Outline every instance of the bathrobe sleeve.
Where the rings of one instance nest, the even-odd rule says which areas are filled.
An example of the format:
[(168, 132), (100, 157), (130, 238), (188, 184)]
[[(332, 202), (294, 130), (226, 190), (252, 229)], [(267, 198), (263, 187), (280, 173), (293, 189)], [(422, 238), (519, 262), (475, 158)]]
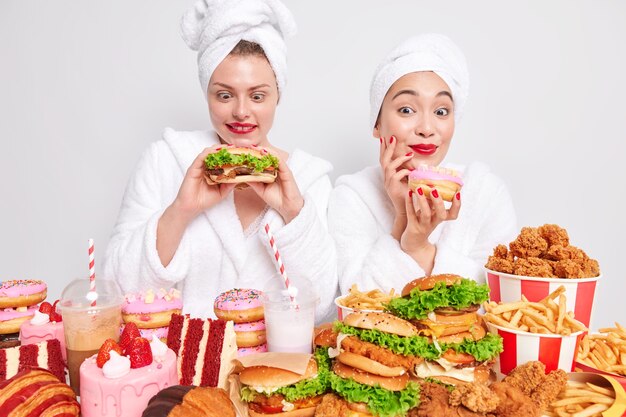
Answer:
[(180, 244), (172, 260), (166, 268), (162, 265), (156, 249), (156, 237), (158, 222), (164, 210), (173, 200), (182, 179), (182, 174), (165, 142), (159, 141), (154, 143), (144, 152), (126, 189), (117, 222), (108, 246), (104, 264), (104, 276), (116, 280), (125, 292), (135, 291), (149, 287), (170, 287), (185, 278), (189, 271), (191, 246), (186, 232)]
[(369, 206), (353, 189), (345, 185), (338, 185), (333, 191), (329, 205), (329, 228), (337, 246), (339, 283), (341, 293), (346, 294), (352, 284), (356, 284), (361, 289), (371, 289), (378, 288), (388, 291), (393, 288), (397, 291), (401, 290), (407, 282), (417, 277), (423, 276), (424, 272), (415, 261), (401, 249), (400, 245), (377, 219), (373, 212), (385, 212), (384, 201), (379, 202), (380, 207), (371, 207), (374, 200), (368, 199)]
[(306, 278), (311, 281), (319, 296), (320, 300), (316, 313), (316, 322), (322, 322), (331, 319), (334, 314), (333, 303), (337, 290), (336, 252), (334, 243), (328, 231), (327, 220), (327, 208), (332, 186), (328, 176), (323, 176), (313, 183), (304, 194), (304, 205), (299, 214), (293, 220), (276, 231), (274, 236), (282, 258), (290, 276)]

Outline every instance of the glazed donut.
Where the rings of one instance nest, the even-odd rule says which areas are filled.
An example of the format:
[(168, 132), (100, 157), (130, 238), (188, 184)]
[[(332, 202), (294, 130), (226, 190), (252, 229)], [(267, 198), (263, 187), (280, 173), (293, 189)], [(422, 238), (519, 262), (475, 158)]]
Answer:
[(175, 289), (168, 291), (161, 289), (155, 293), (152, 289), (142, 293), (127, 294), (122, 308), (122, 318), (125, 323), (134, 322), (139, 329), (151, 329), (169, 326), (172, 314), (181, 314), (182, 308), (182, 302), (179, 291)]
[(19, 312), (17, 309), (10, 309), (0, 310), (0, 334), (7, 334), (19, 332), (22, 324), (33, 317), (39, 306), (32, 306), (29, 308), (22, 307)]
[(215, 300), (214, 305), (214, 311), (217, 317), (227, 321), (231, 320), (236, 323), (245, 323), (258, 321), (264, 318), (264, 311), (261, 299), (262, 292), (254, 289), (233, 289), (220, 294)]
[(234, 326), (234, 330), (236, 334), (237, 347), (253, 347), (266, 343), (266, 328), (264, 320), (255, 321), (255, 322), (245, 323), (236, 323)]
[(47, 297), (47, 287), (46, 283), (40, 280), (9, 280), (1, 283), (0, 288), (0, 309), (32, 306), (41, 302)]
[(246, 356), (252, 354), (267, 352), (268, 351), (267, 344), (263, 344), (261, 345), (252, 347), (242, 348), (238, 348), (237, 354), (239, 357)]
[(409, 188), (414, 191), (421, 187), (426, 196), (430, 196), (431, 190), (436, 189), (443, 200), (450, 202), (463, 185), (463, 182), (456, 171), (449, 169), (422, 165), (410, 172), (408, 182)]

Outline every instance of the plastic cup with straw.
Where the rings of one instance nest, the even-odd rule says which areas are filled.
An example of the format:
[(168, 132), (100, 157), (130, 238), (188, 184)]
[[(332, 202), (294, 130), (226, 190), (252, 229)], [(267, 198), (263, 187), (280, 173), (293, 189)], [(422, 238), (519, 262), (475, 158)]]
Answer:
[(312, 340), (315, 317), (315, 308), (318, 302), (317, 296), (313, 290), (307, 287), (307, 281), (298, 281), (298, 285), (305, 291), (299, 291), (288, 276), (270, 227), (267, 223), (264, 228), (279, 273), (282, 279), (278, 280), (273, 279), (268, 281), (264, 290), (263, 299), (266, 328), (267, 345), (270, 352), (293, 352), (312, 353)]

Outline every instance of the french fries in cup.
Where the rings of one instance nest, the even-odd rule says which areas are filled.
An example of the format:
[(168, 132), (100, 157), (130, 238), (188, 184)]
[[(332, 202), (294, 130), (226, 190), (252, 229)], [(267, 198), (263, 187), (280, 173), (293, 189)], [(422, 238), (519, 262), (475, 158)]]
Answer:
[(375, 289), (367, 291), (360, 291), (355, 283), (350, 287), (349, 294), (340, 296), (335, 299), (335, 303), (338, 308), (338, 317), (340, 321), (345, 316), (355, 311), (383, 311), (385, 307), (384, 306), (393, 298), (399, 297), (401, 295), (396, 293), (394, 289), (392, 289), (387, 293), (379, 289)]
[(580, 344), (578, 354), (578, 362), (588, 366), (602, 371), (626, 376), (626, 328), (616, 322), (615, 327), (599, 329), (599, 333), (585, 335)]

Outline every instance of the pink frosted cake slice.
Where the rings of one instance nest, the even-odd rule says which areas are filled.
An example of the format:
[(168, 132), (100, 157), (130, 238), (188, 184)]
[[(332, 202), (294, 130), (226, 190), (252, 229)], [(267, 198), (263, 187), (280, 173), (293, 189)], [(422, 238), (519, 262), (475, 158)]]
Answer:
[(127, 364), (126, 368), (116, 363), (113, 357), (115, 352), (111, 352), (111, 364), (116, 368), (112, 371), (118, 374), (111, 374), (108, 367), (109, 361), (101, 369), (97, 365), (97, 354), (89, 358), (80, 365), (80, 383), (81, 413), (82, 417), (140, 417), (151, 398), (164, 388), (178, 384), (176, 369), (176, 355), (161, 342), (159, 342), (163, 349), (159, 354), (152, 348), (153, 360), (151, 364), (138, 368), (130, 369), (130, 363), (127, 358), (118, 355), (115, 359), (122, 362), (126, 360)]
[[(22, 346), (34, 344), (47, 340), (55, 339), (59, 340), (61, 347), (61, 351), (64, 361), (67, 361), (66, 353), (63, 322), (51, 322), (49, 320), (38, 321), (37, 318), (42, 316), (40, 312), (36, 317), (23, 323), (20, 328), (20, 334), (19, 338)], [(48, 317), (50, 315), (43, 315)]]
[(191, 318), (187, 315), (174, 314), (171, 320), (167, 342), (168, 347), (177, 354), (177, 368), (180, 385), (186, 385), (207, 386), (227, 389), (227, 379), (234, 366), (234, 361), (237, 356), (236, 336), (232, 321)]
[(39, 367), (48, 370), (56, 376), (60, 381), (65, 382), (65, 367), (61, 352), (60, 343), (57, 338), (31, 345), (0, 349), (0, 381), (8, 379), (14, 376), (20, 371), (29, 367)]

